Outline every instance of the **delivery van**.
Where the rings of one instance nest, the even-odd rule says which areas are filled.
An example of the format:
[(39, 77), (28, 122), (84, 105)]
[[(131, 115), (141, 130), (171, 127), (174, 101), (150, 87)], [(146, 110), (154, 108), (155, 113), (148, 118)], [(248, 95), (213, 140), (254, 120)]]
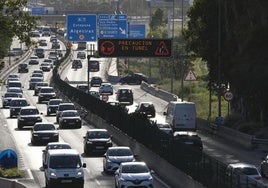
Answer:
[(62, 185), (65, 186), (70, 185), (73, 187), (79, 188), (83, 188), (84, 186), (84, 169), (82, 168), (86, 168), (86, 164), (82, 163), (80, 155), (75, 149), (59, 149), (55, 150), (49, 150), (47, 154), (47, 162), (44, 166), (45, 180), (46, 187), (58, 187)]
[(174, 132), (175, 131), (196, 131), (196, 108), (195, 103), (191, 102), (188, 102), (170, 101), (167, 107), (167, 111), (163, 113), (166, 117), (166, 122), (170, 125)]

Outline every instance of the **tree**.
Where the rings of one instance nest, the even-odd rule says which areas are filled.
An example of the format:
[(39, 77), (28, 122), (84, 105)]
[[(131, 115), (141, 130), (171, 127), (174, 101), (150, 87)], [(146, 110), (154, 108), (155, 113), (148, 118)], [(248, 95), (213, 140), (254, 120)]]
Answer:
[[(188, 29), (183, 33), (187, 42), (187, 49), (201, 57), (206, 61), (209, 69), (209, 78), (211, 82), (217, 80), (219, 68), (222, 71), (220, 76), (222, 80), (230, 83), (232, 91), (235, 93), (235, 100), (231, 102), (236, 111), (240, 112), (246, 118), (262, 121), (268, 121), (259, 116), (264, 113), (263, 117), (267, 117), (268, 113), (268, 89), (267, 91), (268, 84), (266, 81), (268, 78), (268, 64), (267, 66), (268, 56), (266, 50), (268, 47), (268, 33), (264, 31), (268, 30), (267, 16), (268, 2), (260, 0), (247, 1), (221, 0), (195, 0), (193, 5), (189, 10), (188, 15), (190, 19), (188, 23)], [(220, 33), (221, 39), (218, 38), (219, 30), (219, 23), (221, 27)], [(218, 65), (218, 56), (221, 60), (220, 67)], [(218, 43), (221, 48), (220, 54), (218, 51)], [(221, 12), (219, 21), (219, 5)]]
[(0, 32), (0, 38), (1, 42), (0, 47), (0, 58), (3, 58), (7, 53), (8, 49), (11, 44), (12, 40), (13, 37), (17, 36), (21, 42), (25, 42), (27, 46), (31, 44), (30, 36), (30, 32), (36, 25), (36, 20), (39, 18), (33, 17), (29, 14), (29, 12), (23, 10), (23, 8), (25, 8), (27, 4), (27, 0), (2, 0), (0, 3), (0, 12), (3, 14), (0, 14), (0, 25), (1, 23)]

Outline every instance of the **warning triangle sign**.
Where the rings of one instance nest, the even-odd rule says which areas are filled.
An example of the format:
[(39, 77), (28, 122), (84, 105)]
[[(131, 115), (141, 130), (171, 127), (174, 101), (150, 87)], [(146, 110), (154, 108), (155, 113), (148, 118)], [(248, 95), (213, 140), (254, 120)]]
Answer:
[(170, 54), (170, 53), (164, 41), (161, 41), (157, 47), (155, 51), (155, 55), (158, 56), (164, 56), (162, 55), (166, 56)]
[(66, 76), (64, 80), (65, 82), (69, 82), (68, 78)]
[(194, 73), (193, 70), (189, 70), (189, 71), (186, 76), (184, 80), (187, 81), (196, 81), (197, 79), (197, 78)]

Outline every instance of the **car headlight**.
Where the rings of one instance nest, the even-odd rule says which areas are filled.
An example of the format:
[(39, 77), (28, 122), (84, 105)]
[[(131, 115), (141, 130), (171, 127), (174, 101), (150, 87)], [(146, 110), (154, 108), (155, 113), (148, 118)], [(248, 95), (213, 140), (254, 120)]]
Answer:
[(41, 117), (38, 117), (37, 120), (40, 121), (42, 120)]
[(38, 134), (35, 134), (34, 132), (33, 137), (38, 137)]
[(62, 121), (65, 123), (68, 121), (65, 119)]
[(109, 144), (111, 144), (112, 143), (111, 139), (106, 142)]
[(19, 121), (24, 121), (24, 119), (25, 118), (21, 117), (20, 116)]
[(78, 171), (77, 173), (77, 177), (83, 176), (83, 172), (82, 171)]
[(51, 172), (50, 175), (50, 176), (54, 177), (58, 177), (57, 176), (55, 172)]
[(39, 94), (39, 97), (43, 97), (43, 95), (41, 94)]
[(52, 136), (56, 137), (60, 135), (58, 133), (53, 133), (55, 134)]
[(87, 140), (87, 144), (92, 144), (92, 141)]
[(153, 180), (153, 177), (151, 176), (146, 180), (151, 181)]
[(119, 181), (124, 181), (122, 182), (126, 181), (122, 176), (121, 178), (120, 176)]

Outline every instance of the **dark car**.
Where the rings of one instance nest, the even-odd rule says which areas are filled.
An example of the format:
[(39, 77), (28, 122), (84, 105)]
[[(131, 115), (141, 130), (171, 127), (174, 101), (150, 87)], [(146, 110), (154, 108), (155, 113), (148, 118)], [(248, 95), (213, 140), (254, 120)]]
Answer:
[(22, 129), (25, 126), (34, 126), (34, 124), (38, 122), (42, 122), (42, 119), (38, 109), (36, 107), (32, 106), (25, 106), (27, 107), (23, 107), (20, 109), (20, 113), (18, 115), (18, 129)]
[(148, 102), (142, 102), (138, 104), (136, 110), (135, 108), (135, 113), (145, 114), (148, 117), (155, 117), (155, 108), (153, 104), (154, 103)]
[(55, 49), (60, 49), (60, 43), (57, 41), (53, 41), (52, 43), (52, 47), (50, 48)]
[(102, 82), (102, 81), (101, 77), (95, 76), (94, 75), (91, 79), (90, 83), (91, 87), (98, 86), (98, 87), (101, 86)]
[(14, 98), (20, 98), (20, 95), (16, 93), (11, 92), (7, 92), (3, 95), (5, 96), (2, 96), (2, 107), (5, 108), (6, 106), (10, 106), (10, 101)]
[(43, 48), (36, 48), (35, 51), (35, 55), (39, 58), (44, 58), (45, 54), (44, 55), (45, 51)]
[(106, 129), (89, 129), (84, 137), (84, 152), (85, 154), (96, 153), (105, 153), (109, 147), (110, 147), (113, 145), (111, 140), (112, 136), (110, 135)]
[(100, 95), (98, 91), (89, 91), (89, 94), (98, 99), (100, 99)]
[(29, 81), (29, 89), (32, 90), (34, 89), (37, 83), (43, 82), (43, 78), (35, 77), (31, 77)]
[(118, 91), (116, 93), (116, 100), (120, 102), (121, 103), (126, 103), (133, 104), (133, 94), (132, 89), (126, 88), (122, 89), (118, 89)]
[(14, 115), (18, 115), (20, 112), (21, 108), (29, 105), (26, 99), (24, 98), (12, 98), (10, 102), (10, 115), (11, 119)]
[(58, 108), (56, 114), (56, 122), (59, 123), (59, 117), (60, 117), (62, 112), (65, 110), (75, 110), (75, 105), (72, 103), (60, 103), (58, 106)]
[(49, 101), (51, 99), (56, 98), (56, 94), (53, 88), (54, 87), (41, 87), (39, 91), (38, 98), (38, 103), (42, 103), (44, 101)]
[(77, 89), (82, 91), (86, 93), (88, 93), (89, 89), (90, 89), (87, 84), (78, 84), (76, 87)]
[(40, 91), (41, 87), (49, 86), (49, 83), (47, 82), (38, 82), (40, 83), (36, 83), (34, 90), (34, 95), (38, 95), (39, 93), (39, 89)]
[(33, 145), (42, 144), (46, 144), (50, 142), (58, 142), (59, 140), (59, 133), (54, 124), (52, 123), (46, 122), (42, 122), (40, 123), (35, 123), (35, 124), (31, 132), (31, 144)]
[(28, 68), (28, 64), (24, 63), (20, 63), (18, 66), (18, 73), (28, 73), (29, 69)]
[(73, 59), (72, 66), (73, 69), (82, 68), (82, 61), (77, 59), (75, 59), (74, 61)]
[(125, 76), (121, 78), (120, 78), (119, 82), (122, 84), (140, 84), (143, 82), (141, 81), (148, 82), (148, 80), (147, 76), (143, 75), (145, 74), (139, 73), (132, 73), (134, 74), (130, 74)]
[(62, 128), (81, 128), (82, 124), (82, 121), (80, 115), (77, 110), (64, 110), (63, 112), (62, 110), (61, 116), (59, 118), (59, 127)]
[(43, 39), (39, 41), (39, 46), (47, 46), (47, 41), (44, 39)]
[(39, 64), (39, 60), (37, 56), (31, 56), (29, 59), (28, 65), (29, 64), (30, 65), (34, 65)]
[(47, 114), (48, 116), (52, 114), (56, 114), (56, 113), (58, 109), (59, 104), (62, 103), (62, 99), (51, 99), (48, 101), (47, 108)]
[(77, 54), (77, 58), (84, 59), (86, 58), (86, 53), (83, 51), (79, 51)]

